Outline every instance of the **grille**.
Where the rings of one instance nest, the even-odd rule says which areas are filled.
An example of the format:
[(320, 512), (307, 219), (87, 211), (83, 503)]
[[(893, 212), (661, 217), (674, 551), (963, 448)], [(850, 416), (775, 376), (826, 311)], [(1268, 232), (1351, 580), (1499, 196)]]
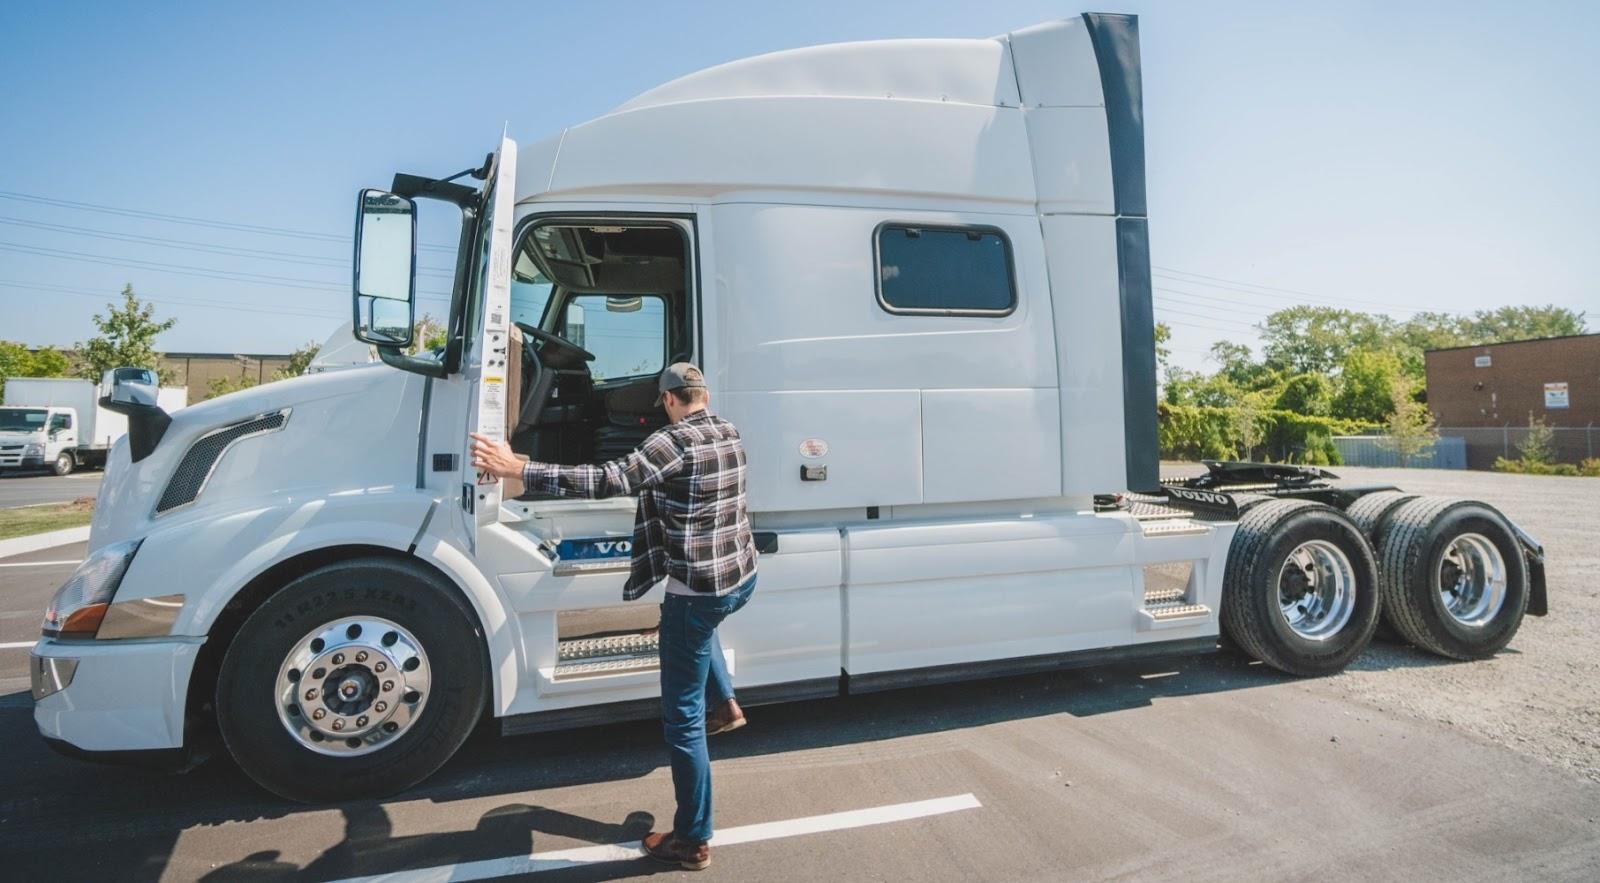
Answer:
[(193, 443), (182, 459), (165, 489), (154, 511), (159, 514), (192, 502), (197, 498), (222, 455), (234, 443), (248, 437), (280, 430), (286, 422), (289, 411), (285, 410), (256, 417), (214, 430)]

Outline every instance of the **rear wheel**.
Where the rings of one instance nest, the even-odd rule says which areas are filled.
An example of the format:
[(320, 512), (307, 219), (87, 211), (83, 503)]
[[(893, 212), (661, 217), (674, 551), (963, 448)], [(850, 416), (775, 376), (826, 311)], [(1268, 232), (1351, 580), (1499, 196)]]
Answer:
[(52, 465), (52, 472), (57, 476), (65, 476), (71, 474), (75, 467), (75, 460), (70, 452), (62, 451), (55, 459)]
[(1519, 629), (1528, 601), (1528, 573), (1519, 543), (1502, 515), (1484, 503), (1450, 498), (1422, 497), (1398, 507), (1384, 527), (1379, 546), (1384, 616), (1407, 641), (1439, 655), (1462, 660), (1487, 658), (1505, 647)]
[(1381, 491), (1363, 496), (1350, 505), (1345, 511), (1350, 518), (1376, 548), (1384, 524), (1395, 509), (1419, 495), (1393, 491)]
[(1376, 569), (1370, 546), (1360, 530), (1343, 513), (1322, 504), (1296, 500), (1277, 500), (1251, 508), (1240, 522), (1229, 552), (1225, 573), (1221, 617), (1223, 629), (1247, 653), (1279, 670), (1302, 676), (1325, 675), (1342, 669), (1367, 646), (1376, 625), (1379, 606)]
[(215, 697), (219, 728), (232, 757), (260, 785), (281, 796), (307, 803), (396, 793), (431, 775), (459, 748), (479, 718), (487, 696), (482, 636), (466, 603), (435, 575), (405, 560), (374, 558), (332, 564), (298, 578), (269, 598), (245, 621), (223, 658)]

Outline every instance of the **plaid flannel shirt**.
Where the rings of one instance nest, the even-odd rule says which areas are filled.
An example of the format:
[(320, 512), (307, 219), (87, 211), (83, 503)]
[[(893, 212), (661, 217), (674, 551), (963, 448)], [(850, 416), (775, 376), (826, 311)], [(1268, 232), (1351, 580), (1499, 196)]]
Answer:
[(524, 467), (523, 480), (531, 492), (561, 497), (601, 498), (638, 493), (630, 576), (623, 589), (624, 600), (636, 600), (667, 576), (673, 577), (694, 592), (722, 596), (745, 582), (756, 571), (757, 557), (746, 506), (746, 458), (738, 430), (729, 422), (702, 409), (653, 433), (628, 455), (599, 465), (569, 466), (531, 462)]

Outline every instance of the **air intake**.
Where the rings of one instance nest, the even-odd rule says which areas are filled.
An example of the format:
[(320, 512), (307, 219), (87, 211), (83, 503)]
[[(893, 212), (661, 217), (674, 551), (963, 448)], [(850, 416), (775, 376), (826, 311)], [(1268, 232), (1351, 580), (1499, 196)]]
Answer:
[(288, 408), (254, 417), (213, 430), (197, 439), (185, 454), (165, 489), (155, 509), (157, 515), (193, 503), (203, 489), (224, 453), (234, 444), (244, 439), (277, 431), (284, 427), (290, 412)]

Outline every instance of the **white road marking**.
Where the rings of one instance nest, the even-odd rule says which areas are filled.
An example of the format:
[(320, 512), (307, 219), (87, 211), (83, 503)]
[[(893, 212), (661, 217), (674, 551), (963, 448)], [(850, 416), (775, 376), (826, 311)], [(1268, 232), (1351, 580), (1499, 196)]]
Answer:
[[(594, 863), (638, 860), (644, 858), (641, 843), (635, 842), (591, 846), (453, 864), (343, 880), (339, 883), (453, 883), (571, 868)], [(718, 847), (902, 821), (982, 807), (973, 794), (967, 794), (725, 829), (714, 834), (712, 844)]]
[(75, 560), (64, 560), (60, 561), (44, 561), (0, 564), (0, 568), (23, 567), (58, 566), (69, 565), (76, 565), (82, 562)]
[(0, 643), (0, 649), (13, 649), (30, 648), (35, 647), (36, 641), (21, 642)]

